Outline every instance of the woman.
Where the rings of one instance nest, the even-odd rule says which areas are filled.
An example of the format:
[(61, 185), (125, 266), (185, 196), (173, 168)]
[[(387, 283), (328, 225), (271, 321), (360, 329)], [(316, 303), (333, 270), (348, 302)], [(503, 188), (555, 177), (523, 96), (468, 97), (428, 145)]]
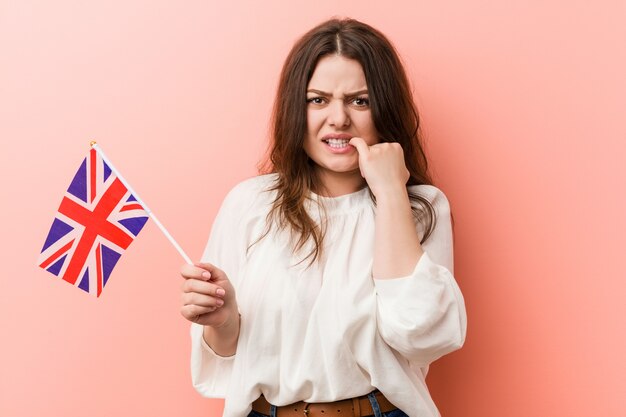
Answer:
[(418, 134), (419, 122), (405, 72), (392, 45), (379, 31), (358, 21), (332, 19), (312, 29), (295, 44), (283, 67), (273, 113), (273, 136), (270, 150), (269, 173), (242, 182), (227, 195), (215, 220), (201, 264), (183, 266), (182, 315), (192, 322), (192, 377), (195, 388), (205, 397), (226, 397), (224, 416), (320, 416), (347, 415), (404, 416), (438, 416), (424, 380), (430, 362), (462, 346), (465, 338), (466, 320), (463, 298), (452, 274), (452, 235), (449, 206), (445, 195), (431, 184)]

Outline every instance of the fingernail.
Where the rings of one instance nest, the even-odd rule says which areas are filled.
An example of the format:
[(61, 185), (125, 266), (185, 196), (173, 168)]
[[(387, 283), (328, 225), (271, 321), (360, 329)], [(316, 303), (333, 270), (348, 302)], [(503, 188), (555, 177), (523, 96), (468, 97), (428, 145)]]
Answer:
[(218, 306), (222, 306), (224, 303), (224, 301), (220, 299), (218, 299), (217, 301), (216, 299), (216, 303)]
[(200, 275), (203, 277), (209, 279), (211, 278), (211, 276), (210, 272), (206, 271), (205, 271)]
[(219, 296), (224, 296), (225, 294), (225, 290), (220, 288), (216, 290), (216, 294)]

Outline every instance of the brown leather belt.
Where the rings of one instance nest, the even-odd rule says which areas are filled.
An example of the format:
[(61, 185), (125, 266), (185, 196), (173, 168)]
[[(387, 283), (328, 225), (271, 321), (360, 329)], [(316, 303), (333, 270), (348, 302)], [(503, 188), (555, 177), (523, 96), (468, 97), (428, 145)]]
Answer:
[[(338, 416), (345, 417), (354, 416), (358, 417), (365, 416), (371, 416), (375, 414), (367, 395), (359, 397), (332, 402), (324, 403), (307, 403), (302, 401), (283, 406), (276, 406), (276, 417), (329, 417)], [(252, 409), (259, 413), (269, 416), (271, 411), (271, 405), (262, 394), (259, 398), (252, 403)], [(381, 392), (376, 391), (375, 396), (381, 412), (385, 413), (398, 408), (388, 401)]]

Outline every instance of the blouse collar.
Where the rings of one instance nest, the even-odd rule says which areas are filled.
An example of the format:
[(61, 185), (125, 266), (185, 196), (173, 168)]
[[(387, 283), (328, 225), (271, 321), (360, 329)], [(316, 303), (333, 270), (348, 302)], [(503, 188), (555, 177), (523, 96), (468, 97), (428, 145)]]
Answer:
[(359, 207), (368, 202), (371, 201), (369, 193), (369, 187), (366, 186), (357, 191), (339, 196), (333, 197), (328, 197), (319, 195), (311, 191), (310, 194), (313, 201), (317, 201), (323, 205), (327, 212), (344, 211)]

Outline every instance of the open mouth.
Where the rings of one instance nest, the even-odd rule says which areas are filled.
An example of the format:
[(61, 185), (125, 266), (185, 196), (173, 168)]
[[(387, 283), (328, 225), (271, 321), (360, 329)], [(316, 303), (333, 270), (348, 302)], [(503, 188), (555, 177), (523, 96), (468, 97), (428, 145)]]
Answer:
[(338, 139), (333, 138), (329, 139), (326, 139), (322, 141), (332, 148), (338, 148), (336, 149), (348, 147), (349, 139)]

